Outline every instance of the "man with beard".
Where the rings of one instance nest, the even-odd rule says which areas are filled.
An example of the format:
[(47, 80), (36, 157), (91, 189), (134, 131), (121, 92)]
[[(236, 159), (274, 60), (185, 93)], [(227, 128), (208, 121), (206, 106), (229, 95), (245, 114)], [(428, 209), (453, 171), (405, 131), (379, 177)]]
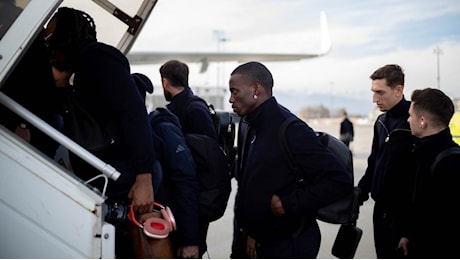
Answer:
[[(205, 135), (217, 140), (217, 134), (209, 109), (205, 103), (197, 99), (189, 85), (188, 79), (189, 77), (189, 67), (184, 63), (177, 60), (170, 60), (160, 67), (160, 72), (165, 99), (170, 102), (166, 107), (179, 118), (184, 133), (200, 134)], [(201, 258), (207, 250), (206, 238), (209, 225), (210, 223), (200, 218), (199, 222), (200, 234), (200, 246), (199, 253)]]

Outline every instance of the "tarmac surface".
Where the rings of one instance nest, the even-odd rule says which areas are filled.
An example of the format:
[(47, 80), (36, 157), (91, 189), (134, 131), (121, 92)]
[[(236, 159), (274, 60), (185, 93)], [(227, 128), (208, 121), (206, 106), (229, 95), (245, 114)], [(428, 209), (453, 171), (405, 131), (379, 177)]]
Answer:
[[(230, 259), (233, 228), (233, 207), (237, 182), (233, 179), (233, 189), (228, 204), (226, 212), (222, 218), (210, 224), (207, 237), (208, 251), (202, 258), (225, 259)], [(370, 152), (372, 139), (372, 124), (357, 124), (357, 121), (351, 119), (354, 124), (355, 135), (354, 139), (349, 146), (353, 153), (354, 172), (355, 186), (365, 172), (367, 165), (367, 158)], [(372, 222), (373, 200), (369, 199), (364, 205), (360, 207), (360, 214), (356, 225), (363, 230), (363, 234), (354, 258), (361, 259), (375, 259), (376, 257), (374, 246)], [(340, 225), (326, 223), (319, 221), (322, 237), (321, 247), (317, 258), (322, 259), (333, 259), (337, 258), (331, 254), (331, 250)], [(307, 120), (308, 124), (317, 131), (321, 131), (326, 132), (336, 137), (339, 135), (340, 119), (322, 119), (320, 120)]]

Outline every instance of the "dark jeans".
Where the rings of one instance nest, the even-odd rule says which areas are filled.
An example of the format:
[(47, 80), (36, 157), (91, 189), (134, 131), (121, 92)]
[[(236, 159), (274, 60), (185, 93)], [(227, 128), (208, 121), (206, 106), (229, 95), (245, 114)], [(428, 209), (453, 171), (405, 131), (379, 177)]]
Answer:
[(233, 220), (233, 236), (231, 252), (230, 257), (232, 259), (248, 259), (249, 257), (246, 252), (247, 235), (246, 234), (243, 230), (241, 230), (235, 218)]
[[(321, 234), (317, 221), (313, 224), (304, 226), (292, 235), (288, 237), (268, 242), (257, 242), (256, 247), (257, 258), (274, 259), (290, 259), (295, 258), (312, 259), (317, 257), (320, 248), (321, 240)], [(246, 253), (246, 235), (239, 227), (234, 219), (234, 236), (233, 240), (231, 258), (249, 258)]]
[(203, 256), (207, 251), (207, 235), (209, 226), (209, 222), (201, 222), (201, 219), (199, 225), (200, 238), (199, 253), (201, 257), (199, 258), (203, 258)]
[(374, 240), (376, 251), (377, 258), (390, 259), (398, 259), (402, 258), (401, 252), (397, 249), (399, 242), (400, 238), (397, 234), (395, 228), (395, 220), (392, 214), (391, 214), (377, 203), (376, 203), (374, 207), (373, 219), (374, 229)]
[(317, 257), (320, 247), (321, 239), (321, 235), (319, 227), (317, 223), (313, 223), (315, 224), (304, 227), (299, 233), (288, 238), (267, 243), (257, 243), (256, 248), (257, 258), (269, 259), (267, 258), (288, 259), (298, 258), (307, 259), (312, 259)]

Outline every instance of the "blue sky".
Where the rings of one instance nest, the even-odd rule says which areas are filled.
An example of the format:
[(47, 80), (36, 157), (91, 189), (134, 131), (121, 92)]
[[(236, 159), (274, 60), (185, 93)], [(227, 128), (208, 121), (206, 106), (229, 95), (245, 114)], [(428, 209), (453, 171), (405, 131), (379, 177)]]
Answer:
[[(218, 43), (213, 36), (213, 31), (218, 30), (223, 31), (228, 41), (220, 45), (222, 51), (268, 52), (315, 52), (319, 47), (319, 14), (323, 9), (327, 14), (330, 34), (332, 39), (332, 51), (326, 56), (315, 59), (289, 62), (265, 63), (272, 72), (275, 80), (274, 95), (280, 94), (280, 102), (295, 111), (302, 105), (302, 99), (308, 100), (308, 96), (320, 94), (327, 96), (339, 107), (342, 99), (355, 99), (362, 104), (364, 110), (372, 107), (369, 75), (377, 68), (389, 63), (396, 63), (402, 66), (406, 73), (406, 85), (405, 94), (408, 99), (415, 88), (437, 87), (437, 57), (433, 51), (438, 45), (441, 50), (439, 61), (441, 89), (453, 97), (460, 97), (460, 1), (451, 0), (362, 1), (314, 0), (295, 1), (271, 0), (201, 0), (197, 1), (179, 0), (159, 0), (152, 14), (132, 50), (173, 51), (217, 51)], [(190, 82), (191, 86), (214, 86), (218, 84), (227, 87), (228, 76), (239, 63), (230, 62), (222, 64), (211, 64), (207, 73), (199, 74), (199, 64), (189, 64), (191, 69)], [(159, 64), (149, 66), (134, 66), (133, 71), (143, 72), (151, 78), (156, 86), (161, 86), (158, 71)]]

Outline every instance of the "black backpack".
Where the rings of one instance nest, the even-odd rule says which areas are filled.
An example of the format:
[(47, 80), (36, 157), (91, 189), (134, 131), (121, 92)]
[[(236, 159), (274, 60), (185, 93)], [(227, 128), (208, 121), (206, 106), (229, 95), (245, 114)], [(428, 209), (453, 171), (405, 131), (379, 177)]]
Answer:
[[(333, 224), (345, 224), (356, 223), (359, 212), (359, 206), (357, 202), (359, 189), (355, 188), (353, 193), (348, 196), (318, 210), (317, 220)], [(348, 147), (344, 143), (328, 133), (322, 132), (316, 132), (317, 135), (321, 143), (327, 147), (337, 158), (344, 165), (348, 175), (353, 180), (353, 159), (352, 154)], [(283, 150), (283, 152), (289, 163), (293, 169), (300, 183), (304, 182), (301, 171), (297, 166), (287, 144), (286, 137), (286, 130), (289, 124), (299, 120), (297, 117), (289, 117), (282, 123), (279, 135), (279, 141)]]
[(184, 113), (188, 109), (188, 105), (192, 102), (197, 100), (205, 103), (209, 110), (218, 134), (218, 141), (208, 136), (200, 134), (184, 133), (187, 144), (191, 151), (196, 165), (196, 170), (200, 185), (199, 205), (200, 219), (209, 222), (214, 221), (222, 217), (225, 212), (231, 191), (232, 168), (235, 154), (233, 145), (235, 133), (235, 125), (232, 115), (228, 112), (216, 112), (213, 106), (208, 104), (201, 98), (195, 96), (186, 103), (184, 111), (181, 115), (181, 121), (183, 121)]

